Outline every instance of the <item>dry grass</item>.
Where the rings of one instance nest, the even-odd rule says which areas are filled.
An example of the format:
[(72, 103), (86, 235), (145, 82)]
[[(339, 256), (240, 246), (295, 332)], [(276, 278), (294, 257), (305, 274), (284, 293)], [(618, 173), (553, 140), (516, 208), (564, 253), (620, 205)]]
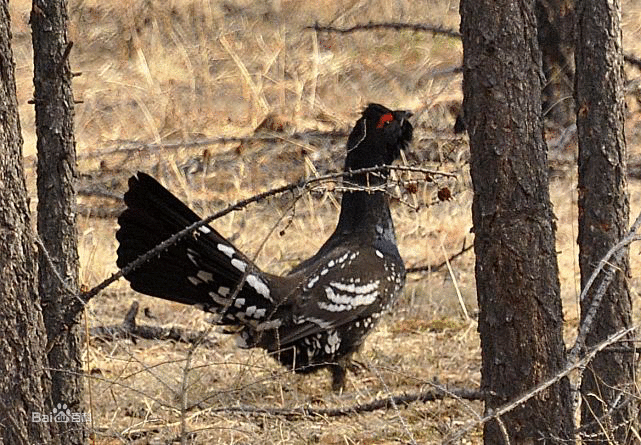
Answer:
[[(438, 263), (472, 240), (469, 181), (465, 161), (465, 141), (445, 139), (454, 123), (450, 105), (461, 99), (459, 75), (435, 77), (430, 73), (460, 64), (461, 44), (454, 39), (418, 33), (383, 31), (335, 36), (302, 30), (315, 22), (346, 26), (361, 22), (390, 20), (458, 26), (458, 2), (443, 0), (419, 1), (235, 1), (178, 0), (163, 2), (134, 0), (125, 8), (119, 2), (71, 1), (72, 69), (83, 74), (75, 80), (77, 146), (81, 156), (131, 141), (170, 142), (225, 136), (248, 136), (269, 113), (276, 113), (286, 131), (278, 136), (288, 140), (289, 132), (347, 130), (365, 103), (374, 101), (415, 111), (418, 140), (414, 147), (426, 165), (458, 173), (458, 180), (421, 185), (416, 195), (397, 192), (410, 205), (433, 202), (438, 187), (449, 186), (454, 199), (416, 210), (401, 203), (393, 208), (401, 252), (408, 265)], [(437, 383), (471, 388), (479, 385), (480, 353), (475, 321), (463, 319), (455, 283), (469, 312), (474, 315), (476, 302), (471, 252), (452, 263), (453, 271), (411, 276), (404, 296), (397, 308), (368, 339), (359, 359), (370, 367), (351, 379), (343, 395), (328, 393), (328, 375), (298, 376), (286, 372), (262, 352), (236, 350), (233, 340), (213, 329), (209, 335), (220, 346), (213, 350), (160, 342), (89, 342), (85, 353), (92, 398), (86, 409), (91, 411), (99, 443), (167, 443), (187, 429), (189, 443), (319, 443), (326, 444), (437, 443), (482, 413), (481, 404), (452, 400), (422, 403), (342, 418), (303, 418), (292, 420), (276, 416), (226, 413), (219, 408), (241, 405), (284, 408), (349, 406), (393, 393), (412, 392)], [(340, 138), (332, 145), (312, 137), (305, 143), (222, 145), (199, 149), (141, 151), (131, 156), (115, 154), (80, 159), (84, 183), (96, 183), (117, 194), (124, 190), (122, 178), (140, 168), (151, 171), (205, 215), (234, 201), (319, 169), (332, 169), (342, 154)], [(214, 225), (269, 272), (282, 272), (317, 249), (333, 229), (338, 212), (330, 189), (299, 198), (293, 213), (289, 197), (269, 200), (218, 220)], [(132, 301), (138, 300), (152, 318), (141, 315), (138, 322), (200, 330), (212, 329), (207, 316), (194, 309), (135, 294), (121, 281), (94, 299), (85, 312), (90, 326), (119, 323)], [(572, 171), (557, 175), (551, 184), (558, 226), (557, 241), (568, 342), (574, 337), (577, 323), (576, 179)], [(32, 158), (36, 149), (32, 107), (26, 103), (32, 94), (29, 19), (30, 1), (11, 2), (19, 97), (30, 184), (33, 180)], [(81, 283), (91, 287), (115, 271), (116, 221), (85, 216), (80, 218)], [(628, 50), (641, 55), (641, 9), (631, 0), (624, 4), (625, 41)], [(641, 150), (638, 101), (630, 97), (627, 131), (630, 154), (637, 160)], [(188, 179), (181, 173), (194, 158), (206, 166), (209, 158), (219, 161)], [(632, 293), (638, 294), (639, 245), (632, 246)], [(641, 210), (641, 185), (631, 180), (630, 199), (633, 215)], [(116, 208), (116, 201), (81, 198), (89, 208)], [(481, 443), (479, 430), (465, 438), (465, 443)], [(181, 406), (196, 406), (181, 416)]]

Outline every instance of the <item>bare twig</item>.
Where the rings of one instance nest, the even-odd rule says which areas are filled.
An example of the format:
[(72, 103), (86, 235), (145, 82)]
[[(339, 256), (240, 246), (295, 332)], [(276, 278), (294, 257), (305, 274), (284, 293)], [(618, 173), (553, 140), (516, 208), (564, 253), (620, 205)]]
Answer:
[(496, 421), (498, 424), (504, 440), (505, 445), (511, 445), (511, 443), (507, 429), (504, 423), (500, 417), (496, 417)]
[(50, 268), (56, 279), (66, 292), (70, 295), (75, 294), (75, 291), (70, 287), (68, 282), (62, 277), (55, 263), (39, 235), (36, 233), (32, 233), (33, 238), (39, 249), (41, 255), (43, 255), (45, 259), (47, 264)]
[(77, 189), (77, 194), (81, 196), (97, 197), (110, 199), (120, 202), (122, 199), (122, 195), (114, 192), (104, 187), (96, 186), (90, 186), (88, 187), (81, 187)]
[[(633, 395), (628, 395), (621, 403), (617, 403), (612, 406), (610, 406), (606, 412), (598, 418), (586, 424), (575, 430), (575, 434), (580, 434), (584, 440), (589, 439), (596, 439), (596, 436), (602, 436), (601, 432), (596, 435), (592, 434), (588, 435), (584, 433), (591, 429), (595, 426), (603, 422), (615, 412), (628, 406), (632, 402), (638, 399)], [(622, 425), (615, 426), (614, 429), (618, 428), (628, 423), (626, 422)], [(634, 420), (632, 417), (628, 422), (633, 422)]]
[(122, 212), (125, 209), (124, 206), (119, 206), (115, 208), (110, 208), (91, 206), (81, 205), (77, 205), (76, 210), (77, 215), (90, 218), (103, 219), (114, 219), (118, 217)]
[(330, 26), (323, 26), (316, 23), (315, 25), (306, 27), (303, 29), (311, 29), (318, 32), (327, 32), (345, 34), (360, 31), (379, 30), (383, 29), (420, 31), (429, 32), (455, 38), (461, 38), (461, 34), (456, 30), (439, 25), (414, 24), (395, 22), (390, 22), (380, 23), (370, 22), (366, 24), (360, 24), (347, 28), (341, 28)]
[(557, 137), (553, 139), (548, 142), (549, 151), (563, 151), (568, 145), (576, 135), (577, 127), (575, 123), (574, 123), (563, 129)]
[(463, 72), (463, 66), (451, 66), (451, 67), (440, 69), (436, 69), (428, 72), (424, 75), (429, 78), (435, 78), (449, 76), (454, 74), (458, 74)]
[(58, 62), (56, 69), (59, 74), (63, 74), (63, 70), (68, 60), (71, 50), (73, 46), (73, 41), (69, 41), (66, 46), (61, 58)]

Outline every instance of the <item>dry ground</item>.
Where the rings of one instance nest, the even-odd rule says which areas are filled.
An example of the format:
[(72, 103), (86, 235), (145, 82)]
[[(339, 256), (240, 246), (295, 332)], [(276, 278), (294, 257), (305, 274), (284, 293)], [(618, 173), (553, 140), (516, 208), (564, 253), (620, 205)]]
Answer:
[[(111, 2), (72, 0), (70, 7), (73, 70), (82, 74), (73, 81), (76, 99), (76, 135), (81, 176), (80, 227), (81, 282), (90, 288), (115, 271), (115, 218), (126, 177), (140, 168), (154, 173), (205, 216), (229, 203), (307, 175), (336, 170), (340, 165), (344, 135), (368, 100), (414, 111), (417, 136), (409, 161), (456, 174), (456, 179), (418, 180), (417, 193), (407, 193), (408, 176), (396, 192), (399, 199), (393, 208), (401, 252), (408, 266), (438, 263), (472, 241), (466, 141), (452, 135), (456, 104), (461, 101), (460, 76), (442, 72), (461, 63), (462, 49), (457, 39), (423, 33), (382, 31), (341, 35), (316, 33), (302, 28), (316, 22), (344, 27), (373, 20), (440, 24), (458, 29), (458, 2), (445, 0), (353, 1), (223, 1), (192, 0)], [(436, 385), (475, 388), (479, 385), (480, 351), (476, 329), (473, 254), (468, 252), (437, 273), (411, 274), (403, 300), (368, 339), (359, 359), (367, 365), (340, 396), (329, 392), (327, 374), (299, 377), (286, 372), (260, 351), (240, 351), (197, 310), (135, 294), (121, 281), (93, 299), (86, 311), (87, 327), (119, 323), (134, 299), (147, 311), (138, 317), (138, 323), (211, 331), (207, 337), (218, 346), (209, 348), (154, 341), (86, 342), (88, 401), (97, 443), (168, 443), (186, 429), (190, 443), (378, 444), (383, 443), (439, 443), (482, 414), (481, 404), (456, 399), (405, 406), (337, 418), (324, 416), (289, 419), (275, 415), (225, 412), (227, 407), (343, 407), (403, 392), (411, 393)], [(288, 195), (258, 203), (214, 222), (215, 227), (270, 272), (282, 272), (314, 252), (332, 231), (337, 215), (336, 199), (330, 183), (296, 199)], [(557, 239), (568, 344), (573, 340), (577, 324), (576, 176), (572, 167), (558, 168), (553, 176), (552, 195), (558, 220)], [(28, 20), (31, 1), (11, 1), (19, 98), (29, 182), (34, 185), (35, 133), (33, 127), (31, 50)], [(641, 56), (641, 8), (635, 0), (624, 1), (625, 50)], [(631, 160), (640, 161), (641, 148), (639, 93), (628, 96), (627, 136)], [(236, 142), (193, 148), (161, 148), (144, 144), (176, 143), (222, 137), (240, 137), (256, 135), (274, 135), (280, 142)], [(632, 246), (632, 288), (635, 305), (639, 307), (639, 245)], [(641, 184), (631, 178), (630, 197), (633, 217), (641, 210)], [(479, 428), (461, 438), (461, 443), (480, 443)], [(444, 186), (452, 191), (452, 199), (442, 203), (435, 195)], [(277, 114), (262, 130), (254, 131), (270, 112)], [(628, 79), (639, 79), (639, 71), (629, 68)], [(181, 407), (192, 406), (181, 417)]]

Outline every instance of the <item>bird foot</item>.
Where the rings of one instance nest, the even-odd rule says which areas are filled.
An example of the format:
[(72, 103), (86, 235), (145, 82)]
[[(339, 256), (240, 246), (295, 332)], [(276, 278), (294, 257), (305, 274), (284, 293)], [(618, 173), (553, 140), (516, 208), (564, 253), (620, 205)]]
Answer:
[(334, 392), (341, 393), (345, 387), (347, 371), (349, 370), (353, 375), (358, 375), (363, 371), (370, 368), (364, 363), (351, 359), (343, 360), (339, 363), (330, 366), (330, 370), (332, 377), (332, 389)]

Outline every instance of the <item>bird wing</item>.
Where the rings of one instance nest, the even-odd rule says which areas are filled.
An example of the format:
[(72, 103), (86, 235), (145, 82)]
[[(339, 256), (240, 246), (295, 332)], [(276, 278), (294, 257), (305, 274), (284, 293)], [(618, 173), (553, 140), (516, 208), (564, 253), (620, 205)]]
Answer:
[(333, 329), (361, 320), (377, 318), (389, 307), (401, 289), (404, 278), (404, 269), (400, 258), (384, 254), (372, 247), (373, 252), (367, 252), (367, 249), (351, 249), (347, 247), (338, 247), (317, 263), (298, 273), (303, 275), (296, 300), (292, 304), (292, 322), (288, 329), (280, 334), (280, 345), (284, 347), (302, 338)]

